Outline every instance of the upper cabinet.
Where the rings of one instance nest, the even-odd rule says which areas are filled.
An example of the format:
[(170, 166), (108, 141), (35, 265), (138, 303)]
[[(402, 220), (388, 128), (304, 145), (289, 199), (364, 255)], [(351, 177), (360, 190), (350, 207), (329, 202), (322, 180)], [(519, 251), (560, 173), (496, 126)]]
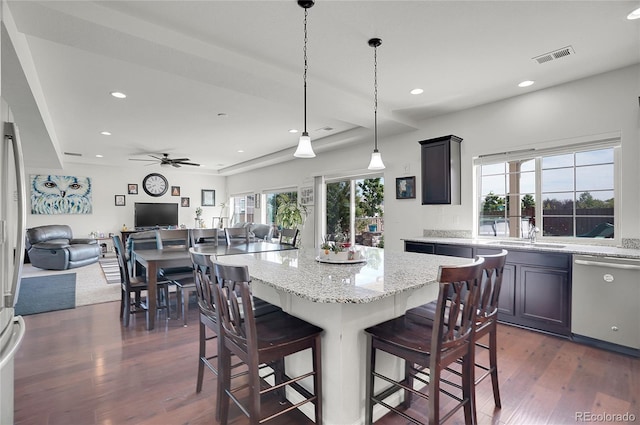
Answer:
[(460, 153), (460, 145), (462, 139), (453, 135), (449, 135), (432, 139), (420, 141), (421, 149), (422, 202), (423, 205), (436, 204), (455, 204), (459, 205), (461, 202)]

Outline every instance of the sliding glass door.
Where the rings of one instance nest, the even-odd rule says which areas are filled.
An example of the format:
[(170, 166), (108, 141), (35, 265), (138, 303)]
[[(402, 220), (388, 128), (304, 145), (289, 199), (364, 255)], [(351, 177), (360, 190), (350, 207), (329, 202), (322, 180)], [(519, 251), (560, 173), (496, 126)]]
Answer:
[(371, 246), (384, 246), (384, 222), (383, 218), (384, 208), (384, 177), (372, 177), (349, 178), (326, 180), (326, 207), (325, 211), (326, 227), (326, 234), (323, 239), (335, 240), (337, 238), (356, 244)]

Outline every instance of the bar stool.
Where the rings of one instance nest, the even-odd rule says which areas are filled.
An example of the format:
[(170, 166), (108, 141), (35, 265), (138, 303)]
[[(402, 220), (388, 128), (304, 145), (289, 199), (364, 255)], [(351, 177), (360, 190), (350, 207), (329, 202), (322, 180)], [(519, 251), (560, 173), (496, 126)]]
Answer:
[[(497, 325), (498, 305), (504, 270), (508, 251), (503, 249), (499, 254), (478, 256), (485, 259), (483, 267), (484, 272), (480, 287), (479, 302), (476, 317), (476, 327), (474, 335), (474, 347), (489, 350), (489, 366), (475, 362), (475, 366), (485, 372), (474, 380), (476, 386), (488, 376), (491, 376), (495, 406), (501, 409), (501, 404), (498, 379), (497, 356)], [(434, 321), (436, 306), (436, 302), (431, 302), (409, 310), (406, 315), (416, 315), (426, 320)], [(477, 341), (489, 334), (488, 344), (484, 344)]]
[[(322, 424), (322, 380), (320, 340), (323, 329), (283, 312), (277, 312), (258, 318), (254, 314), (251, 291), (247, 280), (248, 270), (246, 266), (229, 266), (214, 262), (213, 274), (217, 280), (213, 287), (217, 318), (220, 324), (222, 341), (219, 361), (218, 396), (221, 400), (220, 424), (227, 425), (230, 399), (236, 403), (249, 419), (251, 425), (257, 425), (278, 417), (306, 403), (313, 403), (315, 407), (315, 423)], [(295, 377), (289, 377), (286, 372), (284, 358), (290, 355), (311, 348), (312, 362), (312, 371)], [(235, 355), (248, 366), (248, 385), (232, 389), (230, 371), (231, 355)], [(260, 396), (274, 392), (280, 397), (279, 411), (264, 417)], [(269, 385), (259, 374), (260, 365), (269, 365), (273, 371), (274, 385)], [(285, 391), (287, 387), (299, 393), (303, 400), (292, 405), (286, 402)], [(237, 395), (238, 391), (249, 388), (248, 406), (243, 406)], [(313, 393), (303, 387), (299, 381), (311, 377), (313, 382)]]
[[(474, 352), (472, 342), (475, 321), (478, 286), (482, 276), (484, 259), (478, 258), (471, 265), (459, 266), (441, 266), (438, 275), (439, 289), (434, 322), (422, 320), (419, 316), (405, 315), (365, 329), (368, 337), (366, 376), (366, 400), (365, 423), (372, 424), (374, 404), (379, 404), (414, 423), (421, 423), (418, 419), (387, 403), (385, 399), (399, 391), (403, 391), (404, 399), (400, 406), (407, 409), (411, 404), (413, 394), (428, 400), (428, 423), (435, 424), (442, 423), (460, 409), (464, 407), (465, 423), (476, 423), (473, 394), (473, 358)], [(405, 360), (405, 368), (404, 377), (400, 380), (387, 376), (376, 370), (377, 351), (383, 351)], [(458, 359), (462, 359), (461, 383), (455, 383), (441, 379), (442, 372), (449, 365), (455, 363)], [(440, 395), (441, 391), (456, 401), (452, 409), (442, 416), (440, 410)], [(461, 397), (441, 387), (442, 382), (462, 390)], [(375, 378), (392, 385), (376, 393)], [(414, 388), (414, 379), (426, 384), (428, 394)], [(428, 381), (420, 376), (429, 375)], [(455, 326), (447, 326), (453, 322)]]

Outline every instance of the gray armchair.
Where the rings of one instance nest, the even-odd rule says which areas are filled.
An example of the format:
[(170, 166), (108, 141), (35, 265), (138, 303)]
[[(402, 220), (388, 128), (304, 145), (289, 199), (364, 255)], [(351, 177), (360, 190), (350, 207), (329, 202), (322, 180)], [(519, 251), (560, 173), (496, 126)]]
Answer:
[(101, 248), (95, 239), (77, 239), (73, 238), (72, 231), (70, 227), (66, 225), (46, 225), (32, 228), (27, 230), (27, 248), (30, 261), (33, 266), (44, 269), (55, 270), (64, 270), (83, 266), (97, 262), (101, 254)]

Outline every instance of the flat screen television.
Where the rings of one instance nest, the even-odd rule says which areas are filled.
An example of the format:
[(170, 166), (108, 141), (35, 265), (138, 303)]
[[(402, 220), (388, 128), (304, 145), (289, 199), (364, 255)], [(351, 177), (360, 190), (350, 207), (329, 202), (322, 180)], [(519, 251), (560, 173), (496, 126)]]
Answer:
[(134, 225), (136, 229), (149, 229), (161, 227), (174, 227), (178, 225), (178, 203), (142, 203), (136, 202), (134, 210)]

